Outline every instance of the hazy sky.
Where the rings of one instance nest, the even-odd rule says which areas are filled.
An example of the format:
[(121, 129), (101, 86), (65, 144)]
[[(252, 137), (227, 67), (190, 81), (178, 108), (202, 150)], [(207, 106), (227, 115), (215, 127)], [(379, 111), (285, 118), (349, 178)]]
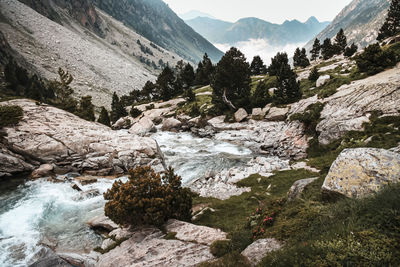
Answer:
[(273, 23), (281, 23), (285, 20), (297, 19), (303, 22), (311, 16), (315, 16), (321, 21), (330, 21), (352, 0), (164, 0), (178, 15), (193, 10), (197, 10), (211, 15), (219, 19), (234, 22), (243, 17), (257, 17)]

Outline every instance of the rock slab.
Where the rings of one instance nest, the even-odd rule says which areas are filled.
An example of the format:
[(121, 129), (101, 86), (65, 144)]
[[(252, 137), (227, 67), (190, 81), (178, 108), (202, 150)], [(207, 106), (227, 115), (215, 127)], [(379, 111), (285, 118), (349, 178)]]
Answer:
[(322, 187), (323, 191), (328, 192), (336, 192), (351, 198), (360, 198), (368, 196), (378, 191), (383, 186), (389, 183), (396, 183), (400, 182), (400, 154), (383, 149), (369, 148), (357, 148), (355, 149), (346, 149), (341, 153), (332, 165)]
[(282, 246), (280, 242), (275, 239), (271, 238), (266, 238), (268, 239), (261, 239), (257, 240), (246, 248), (241, 254), (247, 258), (248, 258), (252, 265), (253, 266), (254, 266), (260, 262), (267, 254), (273, 251), (279, 250)]
[(306, 187), (313, 182), (319, 178), (317, 177), (315, 178), (311, 178), (299, 180), (294, 183), (291, 187), (288, 192), (288, 200), (291, 201), (299, 197)]

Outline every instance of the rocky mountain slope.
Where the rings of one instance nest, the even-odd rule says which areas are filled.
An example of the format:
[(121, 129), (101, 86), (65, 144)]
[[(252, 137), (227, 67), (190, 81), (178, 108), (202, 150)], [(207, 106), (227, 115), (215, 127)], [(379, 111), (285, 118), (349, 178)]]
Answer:
[[(318, 39), (323, 40), (326, 38), (333, 38), (340, 29), (343, 28), (348, 39), (348, 43), (353, 43), (353, 42), (361, 47), (363, 47), (371, 43), (375, 42), (379, 30), (385, 20), (390, 3), (390, 0), (354, 0), (339, 13), (329, 26), (316, 36)], [(312, 46), (314, 39), (309, 41), (305, 47), (309, 48)]]
[(164, 48), (174, 52), (188, 60), (196, 63), (202, 59), (205, 52), (214, 62), (219, 60), (223, 54), (203, 37), (196, 32), (187, 25), (161, 0), (122, 0), (118, 1), (106, 0), (93, 0), (98, 7), (112, 16), (116, 19), (123, 22), (138, 33)]
[[(74, 77), (73, 87), (77, 97), (84, 95), (91, 95), (96, 106), (110, 106), (112, 93), (125, 94), (134, 89), (141, 89), (146, 81), (155, 79), (155, 76), (166, 63), (173, 65), (178, 61), (180, 57), (157, 46), (148, 40), (101, 11), (83, 5), (82, 9), (61, 5), (55, 3), (72, 3), (68, 1), (25, 1), (47, 17), (43, 16), (28, 6), (16, 0), (0, 1), (0, 29), (9, 45), (16, 53), (15, 58), (22, 57), (42, 77), (49, 79), (58, 78), (57, 69), (61, 67), (69, 71)], [(74, 9), (73, 13), (69, 12), (70, 8)], [(88, 2), (78, 0), (83, 4)], [(55, 21), (48, 19), (52, 17)]]
[(308, 41), (328, 25), (328, 22), (320, 22), (314, 17), (309, 18), (306, 22), (302, 23), (296, 20), (286, 21), (282, 24), (275, 24), (256, 18), (244, 18), (234, 23), (227, 22), (206, 17), (199, 17), (190, 20), (186, 20), (186, 23), (213, 43), (227, 43), (231, 44), (252, 39), (264, 39), (273, 45), (285, 45), (289, 43), (296, 43)]

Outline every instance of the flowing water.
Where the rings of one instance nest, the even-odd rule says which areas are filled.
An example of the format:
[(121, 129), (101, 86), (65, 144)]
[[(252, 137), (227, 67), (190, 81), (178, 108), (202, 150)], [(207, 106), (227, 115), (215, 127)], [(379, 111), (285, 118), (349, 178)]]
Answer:
[[(102, 194), (96, 197), (80, 199), (80, 193), (71, 188), (71, 183), (55, 183), (42, 179), (33, 181), (26, 181), (14, 180), (7, 182), (0, 182), (0, 266), (27, 266), (35, 254), (41, 247), (40, 242), (47, 240), (55, 245), (58, 251), (87, 253), (102, 242), (102, 238), (91, 230), (86, 223), (88, 220), (101, 213), (105, 203)], [(197, 138), (188, 133), (159, 132), (153, 135), (158, 142), (165, 156), (168, 165), (172, 166), (183, 179), (184, 184), (210, 173), (215, 173), (246, 162), (252, 157), (252, 153), (249, 149), (223, 142), (205, 138)], [(112, 186), (113, 180), (101, 179), (95, 184), (83, 186), (83, 190), (98, 189), (101, 194)]]

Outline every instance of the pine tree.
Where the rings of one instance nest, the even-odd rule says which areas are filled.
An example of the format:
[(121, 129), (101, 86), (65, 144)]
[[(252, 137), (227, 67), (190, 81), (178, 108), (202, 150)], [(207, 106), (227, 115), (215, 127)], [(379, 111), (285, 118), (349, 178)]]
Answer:
[(100, 115), (97, 121), (98, 122), (102, 124), (110, 127), (111, 125), (108, 111), (106, 110), (104, 106), (101, 109)]
[(56, 99), (52, 103), (57, 107), (72, 113), (75, 113), (77, 108), (77, 104), (76, 100), (72, 96), (74, 90), (70, 86), (73, 80), (73, 76), (61, 68), (59, 68), (58, 72), (60, 81), (54, 80), (49, 83), (49, 87), (53, 90)]
[(158, 77), (156, 82), (158, 93), (159, 94), (161, 99), (165, 101), (169, 100), (176, 95), (175, 92), (175, 77), (173, 72), (170, 67), (165, 67), (161, 74)]
[(269, 93), (269, 89), (266, 84), (267, 83), (261, 82), (257, 85), (256, 89), (251, 97), (251, 101), (253, 109), (254, 108), (263, 108), (268, 104), (272, 102), (272, 99)]
[(277, 89), (274, 95), (274, 102), (278, 104), (287, 104), (292, 103), (300, 99), (302, 95), (299, 84), (296, 80), (296, 74), (291, 68), (288, 62), (288, 58), (286, 53), (278, 53), (272, 60), (274, 67), (274, 72), (277, 77)]
[(95, 121), (94, 109), (94, 105), (92, 103), (92, 97), (90, 96), (83, 96), (80, 101), (80, 104), (77, 113), (78, 116), (86, 120), (91, 121)]
[(121, 118), (127, 116), (128, 114), (124, 107), (120, 101), (118, 96), (115, 91), (112, 98), (112, 102), (111, 107), (112, 107), (111, 112), (111, 119), (112, 123), (114, 123)]
[(344, 52), (344, 56), (347, 57), (351, 57), (357, 52), (358, 48), (358, 46), (353, 43), (352, 44), (350, 47), (346, 47), (345, 51)]
[(300, 62), (300, 66), (304, 68), (310, 65), (310, 62), (307, 56), (307, 53), (305, 48), (302, 48), (301, 53), (300, 60), (301, 58)]
[(347, 38), (344, 33), (344, 30), (341, 28), (337, 34), (335, 38), (335, 42), (336, 54), (342, 54), (344, 51), (347, 45)]
[(148, 80), (142, 89), (141, 94), (142, 98), (138, 99), (137, 103), (138, 102), (142, 100), (150, 100), (155, 99), (153, 100), (158, 100), (162, 97), (161, 96), (158, 92), (157, 93), (156, 86), (153, 82), (149, 81)]
[(320, 75), (318, 71), (317, 67), (314, 67), (311, 71), (309, 76), (308, 79), (309, 80), (313, 82), (317, 81)]
[(310, 50), (311, 56), (311, 60), (313, 60), (313, 61), (319, 58), (320, 53), (321, 49), (320, 39), (316, 38), (313, 45), (312, 49)]
[(386, 38), (393, 36), (394, 36), (399, 33), (400, 33), (400, 0), (392, 0), (391, 3), (386, 20), (385, 21), (380, 30), (378, 35), (377, 40), (381, 41)]
[(271, 58), (271, 63), (269, 67), (268, 68), (268, 72), (270, 76), (277, 76), (281, 69), (288, 64), (288, 56), (286, 53), (282, 53), (278, 52), (276, 56), (273, 58)]
[(334, 55), (334, 48), (331, 42), (331, 39), (327, 38), (326, 38), (321, 46), (321, 53), (324, 60), (326, 60), (332, 58)]
[(203, 59), (198, 65), (198, 67), (196, 72), (195, 85), (201, 85), (205, 86), (210, 84), (211, 78), (215, 70), (211, 60), (209, 58), (206, 52), (204, 56), (203, 55)]
[(182, 83), (183, 85), (183, 89), (187, 89), (192, 86), (193, 86), (195, 78), (195, 75), (193, 67), (192, 68), (191, 64), (187, 63), (184, 68), (181, 74)]
[(251, 75), (261, 75), (266, 74), (266, 66), (260, 56), (254, 56), (254, 57), (250, 66), (250, 69)]
[(222, 58), (217, 65), (215, 75), (211, 85), (213, 89), (213, 102), (220, 111), (224, 110), (228, 108), (232, 109), (243, 108), (249, 108), (250, 84), (251, 81), (250, 76), (250, 67), (243, 53), (236, 48), (232, 47)]
[(300, 48), (296, 48), (293, 58), (293, 63), (294, 67), (298, 67), (301, 66), (301, 52)]

